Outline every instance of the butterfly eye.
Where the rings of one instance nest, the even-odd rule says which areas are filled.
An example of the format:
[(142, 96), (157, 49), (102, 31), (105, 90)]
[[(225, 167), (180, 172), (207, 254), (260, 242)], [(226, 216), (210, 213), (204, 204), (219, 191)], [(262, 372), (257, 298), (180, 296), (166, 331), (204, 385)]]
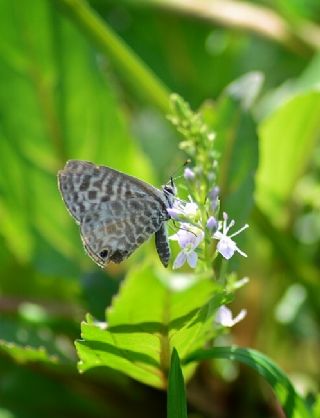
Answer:
[(104, 249), (99, 253), (99, 256), (103, 259), (107, 258), (108, 254), (108, 250)]

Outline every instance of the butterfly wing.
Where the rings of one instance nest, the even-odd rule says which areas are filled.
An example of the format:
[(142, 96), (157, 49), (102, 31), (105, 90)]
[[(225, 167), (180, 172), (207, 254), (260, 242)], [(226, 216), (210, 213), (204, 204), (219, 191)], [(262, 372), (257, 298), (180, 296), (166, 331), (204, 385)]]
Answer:
[[(103, 166), (97, 166), (89, 162), (74, 160), (70, 160), (58, 174), (58, 183), (60, 191), (67, 208), (81, 228), (81, 237), (87, 252), (98, 265), (103, 266), (110, 261), (118, 263), (126, 258), (152, 234), (160, 230), (165, 222), (169, 217), (166, 210), (167, 202), (162, 192), (150, 185), (136, 178)], [(163, 232), (156, 236), (156, 245), (160, 258), (164, 265), (168, 264), (161, 256), (164, 246), (162, 244), (160, 253), (157, 242), (163, 242)]]
[(97, 264), (103, 267), (111, 261), (119, 263), (130, 256), (134, 251), (154, 233), (160, 230), (165, 220), (161, 213), (154, 209), (151, 213), (151, 203), (154, 207), (154, 202), (134, 198), (127, 200), (122, 200), (109, 202), (104, 205), (102, 210), (91, 212), (85, 215), (81, 223), (81, 235), (84, 246), (87, 252)]
[(165, 212), (167, 204), (162, 192), (154, 187), (136, 178), (104, 166), (97, 166), (89, 162), (77, 160), (70, 160), (66, 164), (63, 170), (59, 171), (58, 176), (58, 184), (60, 192), (68, 210), (75, 219), (77, 223), (81, 223), (83, 218), (86, 213), (99, 210), (100, 206), (111, 201), (125, 200), (135, 198), (145, 199), (150, 197), (157, 201), (161, 202), (163, 211)]

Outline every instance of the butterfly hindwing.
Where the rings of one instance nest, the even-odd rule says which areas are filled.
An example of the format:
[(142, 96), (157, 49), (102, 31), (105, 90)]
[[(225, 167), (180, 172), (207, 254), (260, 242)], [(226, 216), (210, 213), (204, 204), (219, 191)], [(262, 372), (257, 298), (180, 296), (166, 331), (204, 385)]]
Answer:
[(90, 256), (100, 265), (104, 265), (111, 261), (118, 263), (122, 261), (131, 255), (133, 251), (137, 248), (153, 234), (159, 230), (163, 224), (164, 219), (160, 212), (160, 205), (159, 211), (155, 211), (154, 202), (151, 212), (151, 202), (146, 200), (136, 199), (122, 200), (109, 202), (100, 207), (98, 211), (90, 212), (84, 216), (81, 225), (81, 236), (85, 247)]

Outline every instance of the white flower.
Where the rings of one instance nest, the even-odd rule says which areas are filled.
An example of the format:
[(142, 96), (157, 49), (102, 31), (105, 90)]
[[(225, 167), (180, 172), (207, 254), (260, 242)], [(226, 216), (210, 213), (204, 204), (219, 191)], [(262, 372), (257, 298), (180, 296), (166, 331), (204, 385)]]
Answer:
[(181, 250), (178, 254), (175, 260), (173, 265), (173, 269), (177, 269), (183, 266), (186, 261), (191, 268), (195, 268), (198, 260), (198, 256), (195, 250), (203, 239), (205, 234), (201, 230), (196, 228), (192, 228), (187, 224), (182, 224), (183, 229), (180, 230), (175, 234), (169, 237), (171, 238), (169, 239), (178, 241)]
[(180, 220), (186, 220), (182, 218), (193, 218), (197, 215), (199, 208), (197, 204), (192, 200), (191, 196), (189, 196), (189, 202), (183, 202), (177, 199), (175, 199), (174, 203), (172, 208), (167, 208), (167, 211), (171, 218), (172, 218), (179, 221)]
[[(228, 215), (225, 213), (223, 213), (224, 222), (219, 222), (218, 230), (213, 234), (213, 238), (219, 240), (217, 247), (218, 252), (225, 258), (228, 260), (233, 256), (236, 251), (240, 253), (242, 256), (247, 257), (247, 254), (240, 250), (231, 238), (237, 235), (244, 230), (250, 226), (247, 224), (240, 229), (234, 233), (232, 235), (228, 236), (229, 229), (234, 226), (235, 222), (234, 220), (229, 221), (231, 222), (227, 226)], [(222, 233), (221, 231), (222, 228)]]
[(216, 314), (215, 322), (225, 327), (231, 327), (238, 323), (239, 322), (245, 317), (247, 313), (246, 309), (242, 309), (238, 315), (236, 317), (232, 318), (232, 311), (224, 305), (222, 305), (218, 310)]
[(189, 195), (190, 202), (187, 202), (185, 205), (184, 210), (184, 214), (188, 217), (192, 217), (196, 216), (197, 213), (199, 208), (198, 209), (198, 205), (192, 200), (190, 196)]

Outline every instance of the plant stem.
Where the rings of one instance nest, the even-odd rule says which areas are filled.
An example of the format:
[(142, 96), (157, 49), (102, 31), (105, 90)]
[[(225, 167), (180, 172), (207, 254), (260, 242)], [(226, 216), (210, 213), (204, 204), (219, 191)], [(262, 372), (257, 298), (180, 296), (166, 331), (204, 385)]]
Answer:
[(136, 94), (141, 96), (166, 114), (169, 112), (169, 99), (170, 91), (130, 48), (118, 37), (101, 17), (86, 3), (82, 0), (52, 0), (61, 5), (68, 15), (111, 61), (122, 76)]

